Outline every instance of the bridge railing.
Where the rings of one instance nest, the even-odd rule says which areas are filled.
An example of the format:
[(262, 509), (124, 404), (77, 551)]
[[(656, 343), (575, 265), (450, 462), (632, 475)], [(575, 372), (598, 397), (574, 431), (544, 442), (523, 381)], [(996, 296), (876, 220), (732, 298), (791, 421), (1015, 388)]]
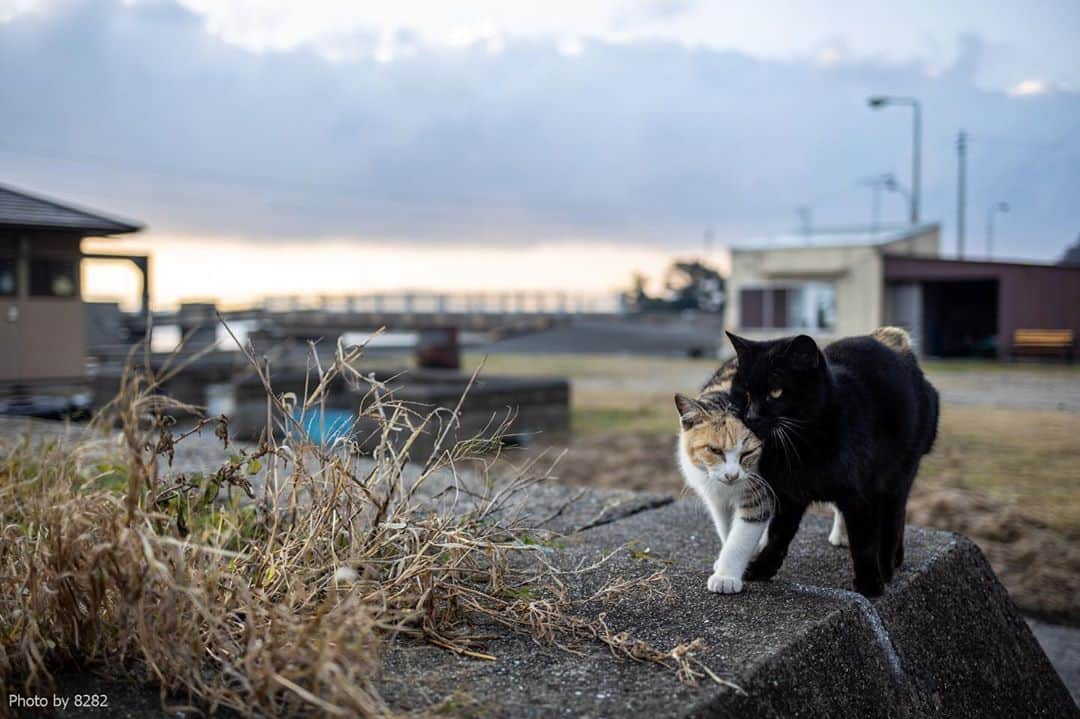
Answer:
[(266, 296), (259, 301), (257, 309), (270, 313), (305, 311), (309, 310), (347, 314), (362, 313), (498, 314), (606, 314), (623, 312), (617, 294), (600, 295), (575, 292), (541, 291), (444, 293), (406, 292), (308, 296)]

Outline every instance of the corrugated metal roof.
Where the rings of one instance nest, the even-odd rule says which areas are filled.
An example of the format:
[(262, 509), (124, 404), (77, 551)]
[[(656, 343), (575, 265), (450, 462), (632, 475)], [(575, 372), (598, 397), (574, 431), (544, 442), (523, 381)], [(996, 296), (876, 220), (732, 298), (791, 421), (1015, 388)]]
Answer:
[(119, 220), (100, 214), (0, 184), (0, 227), (40, 228), (73, 230), (89, 235), (105, 235), (127, 233), (138, 231), (142, 226), (138, 224)]

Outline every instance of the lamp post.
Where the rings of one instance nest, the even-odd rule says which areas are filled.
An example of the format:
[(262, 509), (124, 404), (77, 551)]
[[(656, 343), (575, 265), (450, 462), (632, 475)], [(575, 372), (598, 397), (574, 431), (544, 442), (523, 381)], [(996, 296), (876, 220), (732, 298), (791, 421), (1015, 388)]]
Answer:
[(910, 106), (913, 111), (913, 138), (912, 161), (912, 190), (910, 208), (910, 224), (918, 224), (919, 218), (921, 159), (921, 104), (917, 99), (908, 97), (872, 96), (867, 101), (869, 106), (873, 109), (880, 109), (887, 106), (894, 105)]
[(986, 237), (987, 257), (992, 259), (993, 253), (994, 225), (994, 218), (997, 212), (1008, 213), (1010, 209), (1009, 203), (1003, 201), (999, 201), (991, 205), (987, 214)]

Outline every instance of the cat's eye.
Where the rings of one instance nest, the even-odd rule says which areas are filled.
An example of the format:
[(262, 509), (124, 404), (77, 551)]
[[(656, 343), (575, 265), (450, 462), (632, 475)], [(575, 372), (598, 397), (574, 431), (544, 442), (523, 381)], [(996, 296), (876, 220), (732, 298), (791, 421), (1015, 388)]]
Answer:
[(777, 399), (781, 396), (783, 392), (783, 388), (774, 388), (769, 390), (768, 396), (772, 399)]
[(724, 455), (724, 451), (718, 447), (709, 445), (711, 446), (707, 446), (707, 450), (712, 453), (716, 455), (720, 456)]

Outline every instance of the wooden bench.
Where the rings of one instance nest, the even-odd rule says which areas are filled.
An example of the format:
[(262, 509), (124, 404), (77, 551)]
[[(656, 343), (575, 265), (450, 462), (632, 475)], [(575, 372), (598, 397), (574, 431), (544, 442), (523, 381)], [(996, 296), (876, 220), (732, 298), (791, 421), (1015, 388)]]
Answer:
[(1019, 329), (1014, 332), (1012, 354), (1062, 354), (1071, 362), (1073, 358), (1075, 338), (1073, 330), (1065, 329)]

